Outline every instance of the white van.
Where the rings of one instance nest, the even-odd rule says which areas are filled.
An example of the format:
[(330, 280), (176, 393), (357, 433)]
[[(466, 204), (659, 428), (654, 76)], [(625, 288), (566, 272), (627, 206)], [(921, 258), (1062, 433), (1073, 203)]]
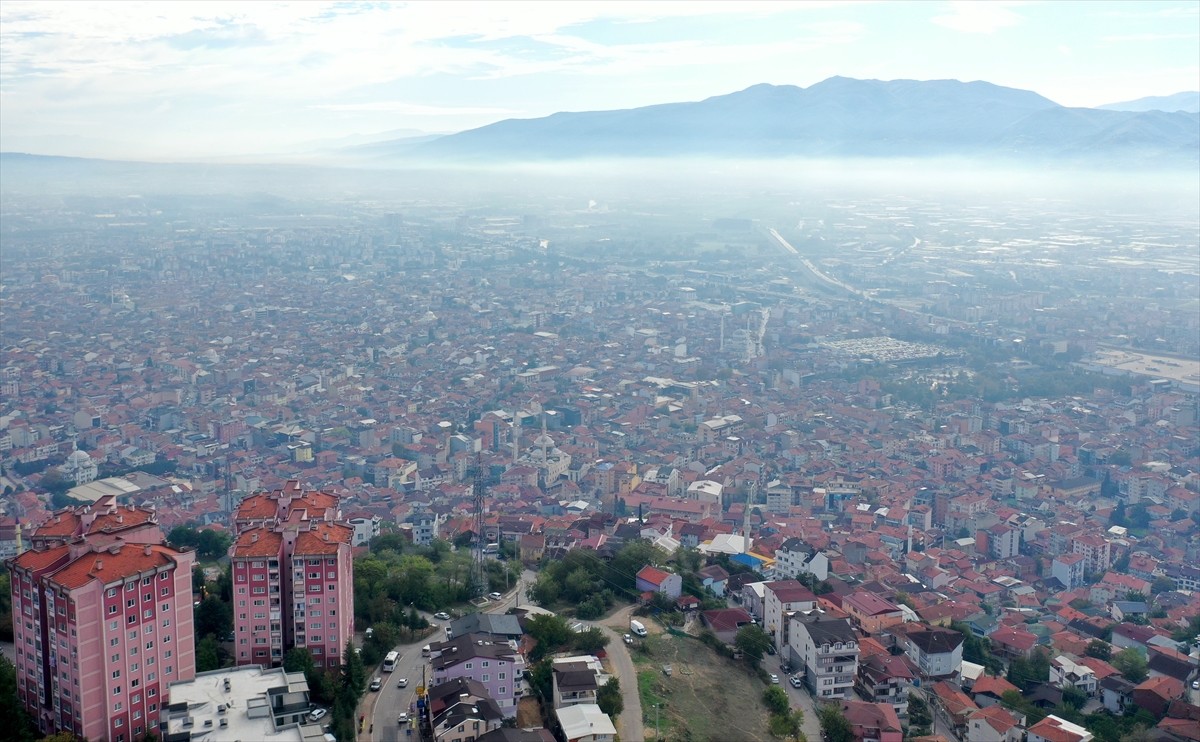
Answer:
[(429, 657), (431, 653), (431, 648), (429, 644), (422, 646), (421, 652), (423, 657)]
[(632, 633), (640, 637), (647, 637), (647, 631), (644, 625), (639, 621), (635, 619), (631, 619), (630, 626)]

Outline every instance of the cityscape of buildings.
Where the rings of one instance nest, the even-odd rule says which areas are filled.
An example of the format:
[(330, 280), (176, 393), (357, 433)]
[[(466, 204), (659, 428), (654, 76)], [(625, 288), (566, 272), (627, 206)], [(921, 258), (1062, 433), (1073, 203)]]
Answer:
[[(368, 627), (355, 623), (354, 562), (385, 532), (416, 546), (505, 544), (528, 568), (582, 549), (608, 560), (630, 540), (651, 541), (665, 557), (629, 575), (628, 593), (692, 616), (684, 625), (732, 644), (747, 625), (762, 628), (793, 703), (837, 703), (859, 741), (899, 742), (910, 721), (910, 693), (928, 698), (939, 715), (928, 733), (955, 742), (1090, 742), (1088, 727), (1052, 714), (1033, 724), (1000, 700), (1004, 673), (965, 658), (968, 640), (984, 639), (1001, 666), (1049, 654), (1046, 687), (1082, 693), (1094, 709), (1149, 708), (1157, 740), (1197, 742), (1200, 649), (1176, 637), (1200, 617), (1200, 329), (1194, 224), (1183, 218), (1081, 217), (1062, 203), (980, 209), (861, 199), (793, 207), (785, 240), (758, 220), (706, 218), (701, 225), (662, 224), (616, 200), (600, 208), (460, 208), (426, 202), (335, 201), (323, 212), (292, 209), (209, 213), (140, 197), (94, 199), (66, 210), (23, 199), (5, 199), (0, 374), (0, 554), (9, 559), (17, 696), (44, 734), (65, 730), (94, 741), (246, 739), (257, 733), (323, 740), (303, 678), (280, 669), (289, 649), (305, 649), (319, 668), (337, 670)], [(529, 695), (527, 615), (484, 618), (460, 615), (429, 648), (422, 734), (434, 739), (515, 739), (504, 726)], [(228, 669), (197, 673), (193, 609), (207, 588), (192, 584), (197, 552), (167, 540), (178, 526), (222, 534), (231, 545), (211, 566), (232, 581)], [(620, 671), (586, 654), (553, 663), (551, 704), (562, 739), (607, 740), (627, 723), (598, 712), (599, 689)], [(1148, 677), (1137, 683), (1086, 650), (1093, 640), (1144, 655)], [(675, 556), (695, 551), (702, 567), (683, 575)], [(627, 708), (640, 686), (621, 677)], [(475, 474), (484, 485), (483, 513), (476, 512)], [(1134, 246), (1141, 259), (1116, 263)]]

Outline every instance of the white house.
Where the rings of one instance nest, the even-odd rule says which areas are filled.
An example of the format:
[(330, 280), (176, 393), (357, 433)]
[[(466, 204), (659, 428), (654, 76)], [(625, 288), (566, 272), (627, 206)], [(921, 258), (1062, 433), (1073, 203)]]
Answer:
[(776, 561), (775, 568), (777, 577), (784, 579), (794, 579), (803, 574), (810, 574), (818, 580), (825, 580), (828, 576), (829, 560), (823, 553), (798, 538), (788, 538), (776, 551), (775, 555)]

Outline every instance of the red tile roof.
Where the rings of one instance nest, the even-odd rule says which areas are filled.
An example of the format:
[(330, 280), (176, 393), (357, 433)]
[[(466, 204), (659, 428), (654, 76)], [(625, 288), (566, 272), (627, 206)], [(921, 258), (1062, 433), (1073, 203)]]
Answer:
[(336, 554), (340, 544), (350, 544), (353, 536), (353, 528), (344, 525), (324, 522), (314, 523), (311, 530), (300, 534), (296, 541), (294, 548), (294, 554), (301, 555), (319, 555)]
[(233, 547), (233, 556), (241, 558), (248, 557), (260, 557), (279, 556), (282, 543), (282, 535), (268, 528), (259, 526), (240, 533)]
[(95, 579), (106, 584), (122, 581), (133, 576), (177, 563), (178, 552), (166, 546), (156, 545), (126, 544), (101, 551), (85, 553), (52, 575), (49, 580), (69, 589), (76, 589)]
[(33, 549), (25, 551), (14, 559), (13, 563), (15, 567), (35, 571), (46, 569), (67, 556), (70, 548), (64, 544), (45, 550), (39, 550)]
[(636, 577), (656, 586), (661, 585), (663, 581), (669, 577), (669, 573), (654, 567), (650, 565), (646, 565), (637, 573)]

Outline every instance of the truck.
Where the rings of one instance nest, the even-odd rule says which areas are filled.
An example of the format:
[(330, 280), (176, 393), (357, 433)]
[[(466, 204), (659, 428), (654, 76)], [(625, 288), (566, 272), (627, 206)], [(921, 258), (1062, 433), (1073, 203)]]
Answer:
[(639, 621), (631, 618), (630, 625), (631, 632), (636, 636), (643, 637), (647, 636), (647, 631), (644, 625)]

